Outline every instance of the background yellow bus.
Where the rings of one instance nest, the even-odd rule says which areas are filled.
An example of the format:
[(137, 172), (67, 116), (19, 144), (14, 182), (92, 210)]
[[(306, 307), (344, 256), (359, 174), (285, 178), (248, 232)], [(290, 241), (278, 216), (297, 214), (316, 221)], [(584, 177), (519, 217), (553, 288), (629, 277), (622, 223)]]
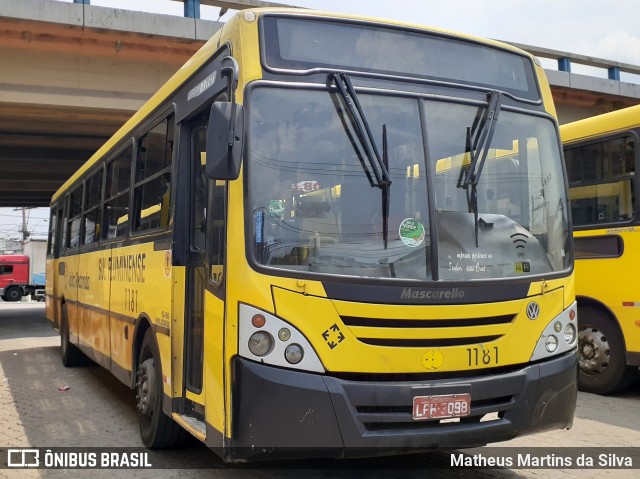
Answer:
[(640, 300), (636, 280), (636, 268), (640, 261), (640, 230), (638, 226), (637, 179), (638, 149), (637, 144), (640, 132), (640, 105), (564, 125), (561, 130), (570, 185), (571, 210), (575, 227), (576, 283), (580, 321), (579, 344), (579, 386), (582, 390), (603, 394), (613, 393), (626, 387), (637, 375), (640, 364)]
[(175, 445), (184, 428), (230, 461), (306, 455), (339, 457), (486, 444), (541, 430), (571, 427), (577, 393), (576, 314), (567, 190), (555, 113), (542, 67), (530, 55), (506, 45), (413, 25), (309, 11), (272, 9), (243, 11), (235, 16), (53, 196), (47, 283), (47, 316), (60, 331), (64, 364), (73, 366), (84, 353), (136, 390), (142, 439), (149, 448)]

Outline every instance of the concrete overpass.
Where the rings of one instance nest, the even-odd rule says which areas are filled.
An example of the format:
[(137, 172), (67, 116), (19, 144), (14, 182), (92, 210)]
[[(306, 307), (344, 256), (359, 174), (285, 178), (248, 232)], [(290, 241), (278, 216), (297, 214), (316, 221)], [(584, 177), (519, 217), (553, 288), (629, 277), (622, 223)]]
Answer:
[[(85, 160), (223, 24), (218, 22), (198, 19), (199, 3), (237, 9), (266, 4), (257, 0), (176, 0), (185, 2), (185, 17), (145, 13), (94, 6), (87, 0), (66, 3), (54, 0), (6, 0), (0, 3), (0, 163), (0, 206), (46, 206), (51, 195), (78, 166)], [(620, 81), (620, 73), (640, 74), (640, 67), (529, 46), (518, 45), (536, 55), (558, 62), (560, 69), (548, 71), (561, 122), (640, 103), (640, 85)], [(584, 64), (599, 67), (607, 74), (600, 78), (578, 75), (570, 71), (570, 64)]]

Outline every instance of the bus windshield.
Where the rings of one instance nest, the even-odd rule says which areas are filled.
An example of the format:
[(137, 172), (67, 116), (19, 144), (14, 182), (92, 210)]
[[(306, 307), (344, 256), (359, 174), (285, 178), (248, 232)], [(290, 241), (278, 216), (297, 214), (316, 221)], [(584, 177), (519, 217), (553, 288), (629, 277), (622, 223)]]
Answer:
[[(372, 180), (371, 161), (356, 123), (346, 107), (344, 98), (335, 91), (255, 87), (251, 96), (247, 171), (249, 211), (253, 233), (251, 242), (256, 261), (263, 266), (312, 273), (420, 280), (471, 280), (554, 273), (567, 269), (571, 265), (566, 190), (562, 170), (558, 132), (550, 118), (502, 109), (481, 152), (476, 150), (474, 136), (482, 135), (489, 103), (454, 102), (364, 93), (357, 95), (377, 146), (381, 149), (392, 185), (382, 188)], [(478, 165), (471, 160), (481, 154), (485, 159)], [(473, 165), (476, 174), (467, 174)], [(464, 179), (474, 177), (474, 184)]]

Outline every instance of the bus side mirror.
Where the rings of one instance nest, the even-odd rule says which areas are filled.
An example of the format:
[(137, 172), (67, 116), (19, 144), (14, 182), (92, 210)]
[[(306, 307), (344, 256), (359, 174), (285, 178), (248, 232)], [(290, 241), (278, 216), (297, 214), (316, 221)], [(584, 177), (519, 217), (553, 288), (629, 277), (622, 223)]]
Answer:
[(211, 107), (207, 131), (206, 152), (206, 173), (209, 178), (223, 180), (233, 180), (238, 178), (241, 164), (244, 124), (243, 106), (229, 102), (216, 102)]

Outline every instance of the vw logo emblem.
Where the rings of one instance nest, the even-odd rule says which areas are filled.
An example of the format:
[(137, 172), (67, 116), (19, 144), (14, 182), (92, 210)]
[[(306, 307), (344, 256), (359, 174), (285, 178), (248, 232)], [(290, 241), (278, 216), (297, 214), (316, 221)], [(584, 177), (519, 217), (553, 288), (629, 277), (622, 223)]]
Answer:
[(540, 313), (540, 306), (535, 302), (530, 302), (527, 306), (526, 311), (527, 315), (530, 320), (535, 320), (539, 317)]

